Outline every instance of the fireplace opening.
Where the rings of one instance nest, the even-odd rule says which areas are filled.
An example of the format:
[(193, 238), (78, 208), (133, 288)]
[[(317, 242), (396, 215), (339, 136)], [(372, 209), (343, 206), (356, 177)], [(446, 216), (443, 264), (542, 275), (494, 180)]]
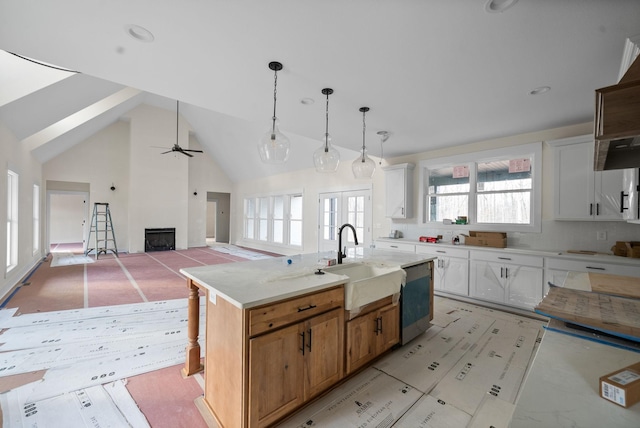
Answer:
[(175, 250), (175, 228), (150, 228), (145, 230), (145, 252)]

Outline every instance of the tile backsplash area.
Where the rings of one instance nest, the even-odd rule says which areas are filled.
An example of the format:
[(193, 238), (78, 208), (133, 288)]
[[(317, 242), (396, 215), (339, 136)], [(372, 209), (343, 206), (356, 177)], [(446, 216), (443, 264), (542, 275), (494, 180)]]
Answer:
[[(615, 245), (616, 241), (640, 241), (640, 224), (632, 224), (624, 222), (593, 222), (587, 221), (583, 222), (569, 221), (542, 221), (542, 233), (508, 232), (508, 247), (539, 250), (563, 251), (570, 250), (577, 250), (594, 251), (606, 253), (611, 253), (611, 247)], [(472, 225), (467, 229), (447, 227), (442, 228), (419, 226), (411, 224), (394, 223), (392, 227), (400, 231), (403, 238), (417, 240), (421, 236), (433, 236), (442, 235), (444, 241), (449, 241), (455, 236), (473, 230)]]

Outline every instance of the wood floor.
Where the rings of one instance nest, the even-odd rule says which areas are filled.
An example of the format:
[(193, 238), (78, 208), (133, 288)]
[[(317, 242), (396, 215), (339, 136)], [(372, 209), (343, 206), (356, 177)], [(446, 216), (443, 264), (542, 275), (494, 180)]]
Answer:
[[(282, 423), (283, 427), (317, 426), (332, 427), (360, 426), (366, 416), (368, 426), (422, 427), (465, 426), (506, 426), (521, 383), (536, 349), (536, 342), (542, 331), (542, 322), (470, 304), (436, 297), (436, 318), (428, 332), (376, 362), (373, 366)], [(182, 267), (246, 261), (243, 257), (205, 247), (185, 250), (137, 254), (103, 255), (86, 263), (51, 267), (52, 256), (64, 252), (82, 255), (82, 248), (72, 245), (52, 247), (52, 253), (37, 266), (10, 295), (0, 300), (1, 309), (18, 308), (18, 314), (30, 314), (64, 310), (160, 301), (187, 298), (186, 279), (178, 272)], [(127, 378), (126, 388), (151, 427), (207, 427), (193, 400), (203, 394), (201, 374), (184, 379), (180, 374), (181, 364)], [(26, 374), (0, 378), (0, 392), (26, 381)], [(90, 426), (81, 421), (69, 428)], [(60, 427), (54, 420), (45, 426)], [(357, 408), (350, 407), (351, 400), (357, 404)], [(361, 403), (368, 403), (365, 411)]]

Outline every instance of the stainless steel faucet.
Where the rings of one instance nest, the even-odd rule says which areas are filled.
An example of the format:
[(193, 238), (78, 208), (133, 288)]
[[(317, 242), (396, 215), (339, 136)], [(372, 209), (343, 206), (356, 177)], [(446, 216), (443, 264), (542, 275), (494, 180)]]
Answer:
[(356, 230), (353, 225), (347, 223), (342, 225), (339, 229), (338, 236), (338, 249), (337, 262), (338, 264), (342, 264), (343, 257), (344, 258), (346, 258), (346, 246), (343, 254), (342, 250), (342, 232), (345, 227), (350, 227), (353, 232), (354, 237), (355, 245), (358, 245), (358, 241), (357, 237)]

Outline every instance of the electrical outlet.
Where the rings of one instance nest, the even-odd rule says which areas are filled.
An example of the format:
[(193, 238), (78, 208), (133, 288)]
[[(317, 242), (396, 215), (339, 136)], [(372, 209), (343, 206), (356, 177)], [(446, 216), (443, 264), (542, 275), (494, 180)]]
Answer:
[(607, 239), (607, 235), (606, 231), (597, 231), (597, 234), (596, 239), (599, 240), (605, 240)]

